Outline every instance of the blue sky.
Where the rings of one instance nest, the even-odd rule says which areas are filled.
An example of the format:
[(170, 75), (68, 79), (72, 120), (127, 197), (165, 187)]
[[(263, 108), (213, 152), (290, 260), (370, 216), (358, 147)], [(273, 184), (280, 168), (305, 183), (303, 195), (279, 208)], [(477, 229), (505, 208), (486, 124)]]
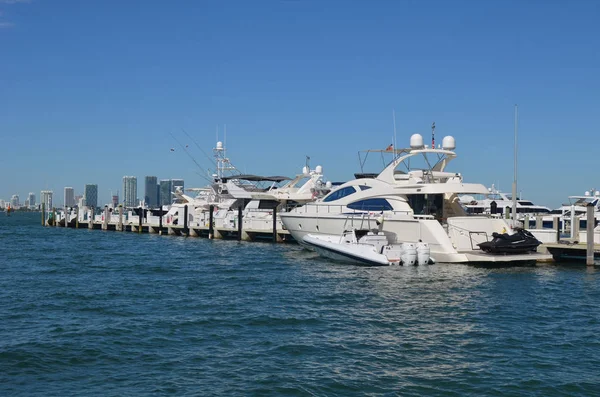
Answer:
[(467, 181), (499, 185), (502, 190), (510, 191), (513, 173), (513, 104), (519, 105), (519, 188), (525, 198), (553, 207), (590, 188), (598, 188), (598, 128), (594, 117), (600, 108), (599, 1), (282, 1), (120, 1), (0, 0), (0, 198), (7, 199), (16, 192), (23, 202), (27, 192), (54, 189), (56, 202), (61, 203), (63, 186), (73, 186), (79, 195), (86, 183), (98, 183), (101, 202), (108, 202), (110, 191), (122, 190), (122, 176), (137, 175), (140, 197), (145, 174), (165, 178), (184, 178), (187, 186), (204, 186), (199, 170), (169, 134), (174, 134), (204, 168), (210, 163), (181, 130), (185, 129), (208, 154), (215, 145), (217, 126), (227, 125), (228, 156), (243, 172), (291, 175), (300, 171), (308, 154), (313, 166), (322, 165), (329, 180), (348, 180), (359, 168), (357, 150), (387, 147), (393, 136), (392, 109), (396, 112), (398, 146), (407, 146), (410, 135), (419, 131), (429, 139), (431, 122), (436, 121), (436, 136), (455, 135), (458, 157), (449, 169), (462, 173)]

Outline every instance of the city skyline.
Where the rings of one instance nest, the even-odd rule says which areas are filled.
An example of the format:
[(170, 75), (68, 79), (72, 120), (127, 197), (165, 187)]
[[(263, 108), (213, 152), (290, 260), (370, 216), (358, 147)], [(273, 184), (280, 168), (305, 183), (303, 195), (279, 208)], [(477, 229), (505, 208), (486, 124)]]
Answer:
[[(21, 201), (21, 197), (27, 197), (26, 201), (30, 203), (32, 198), (34, 203), (29, 206), (39, 206), (45, 197), (50, 197), (50, 201), (54, 206), (57, 201), (64, 206), (72, 207), (78, 205), (77, 198), (85, 198), (85, 192), (87, 187), (91, 188), (90, 192), (94, 193), (96, 206), (114, 205), (114, 199), (119, 197), (119, 189), (113, 190), (108, 189), (108, 194), (99, 189), (97, 184), (89, 184), (85, 184), (79, 195), (78, 190), (71, 186), (65, 186), (59, 190), (63, 192), (62, 197), (57, 196), (53, 190), (47, 189), (40, 190), (40, 202), (36, 204), (36, 196), (34, 192), (28, 192), (27, 195), (17, 192), (12, 194), (7, 198), (0, 198), (0, 202), (6, 203), (10, 203), (14, 196), (17, 196)], [(144, 200), (139, 195), (139, 187), (137, 187), (137, 177), (133, 176), (124, 176), (122, 179), (122, 185), (124, 182), (124, 178), (134, 178), (136, 181), (134, 202), (132, 206), (138, 206), (140, 201)], [(162, 179), (159, 181), (176, 181), (175, 185), (169, 183), (169, 189), (173, 190), (177, 186), (184, 188), (184, 180), (180, 178), (173, 178), (169, 179)], [(144, 178), (153, 178), (157, 181), (156, 188), (157, 197), (156, 204), (161, 200), (160, 193), (160, 186), (158, 178), (154, 176), (145, 176)], [(117, 202), (124, 205), (125, 200), (123, 195), (123, 200)], [(100, 198), (106, 193), (106, 200)], [(25, 206), (25, 202), (20, 202), (21, 207)], [(171, 205), (170, 200), (164, 205)], [(70, 206), (67, 202), (67, 197), (69, 200)], [(46, 199), (46, 205), (48, 204)]]

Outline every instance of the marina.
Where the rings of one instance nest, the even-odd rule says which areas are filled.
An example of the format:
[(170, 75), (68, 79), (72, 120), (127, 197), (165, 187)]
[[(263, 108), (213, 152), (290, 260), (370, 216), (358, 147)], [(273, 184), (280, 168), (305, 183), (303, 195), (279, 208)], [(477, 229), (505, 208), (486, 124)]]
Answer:
[[(356, 179), (336, 185), (325, 181), (321, 165), (312, 170), (307, 163), (295, 178), (241, 174), (225, 154), (224, 144), (218, 141), (214, 149), (216, 169), (212, 183), (206, 187), (187, 189), (197, 194), (194, 198), (178, 188), (173, 193), (175, 198), (171, 206), (157, 208), (130, 208), (105, 206), (100, 214), (93, 208), (68, 208), (46, 212), (42, 204), (42, 225), (109, 230), (115, 231), (250, 241), (295, 242), (326, 257), (357, 264), (372, 265), (447, 263), (488, 263), (519, 264), (576, 258), (582, 256), (580, 242), (585, 242), (589, 232), (595, 236), (585, 247), (586, 264), (594, 265), (595, 244), (600, 243), (600, 231), (594, 232), (599, 194), (593, 192), (577, 198), (570, 211), (552, 217), (552, 228), (544, 228), (543, 217), (551, 210), (514, 197), (511, 209), (507, 195), (479, 184), (465, 182), (460, 172), (446, 172), (447, 165), (457, 156), (455, 139), (451, 136), (444, 137), (441, 145), (435, 146), (432, 128), (432, 146), (426, 146), (420, 133), (410, 136), (410, 147), (405, 149), (386, 149), (382, 154), (391, 154), (392, 158), (379, 173), (356, 173)], [(585, 229), (580, 231), (580, 216), (585, 213)], [(570, 233), (568, 241), (561, 239), (567, 226)], [(484, 201), (476, 202), (472, 199), (474, 195), (486, 197)], [(498, 204), (506, 206), (504, 211), (497, 211)], [(535, 219), (531, 229), (530, 216)]]

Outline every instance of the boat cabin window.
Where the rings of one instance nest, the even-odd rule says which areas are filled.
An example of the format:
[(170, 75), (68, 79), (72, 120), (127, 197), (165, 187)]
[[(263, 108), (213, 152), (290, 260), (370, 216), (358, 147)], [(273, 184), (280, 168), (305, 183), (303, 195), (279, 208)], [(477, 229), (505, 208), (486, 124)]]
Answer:
[(329, 195), (325, 197), (323, 201), (325, 202), (329, 202), (341, 199), (342, 198), (352, 194), (356, 192), (356, 188), (353, 186), (347, 186), (347, 187), (336, 190), (330, 193)]
[(444, 198), (443, 194), (411, 194), (407, 195), (408, 201), (410, 205), (413, 210), (414, 214), (419, 215), (433, 215), (437, 219), (441, 219), (443, 216), (443, 208)]
[(359, 185), (359, 186), (362, 191), (370, 189), (372, 187), (365, 185)]
[(347, 205), (347, 207), (354, 210), (367, 211), (389, 211), (393, 209), (392, 205), (386, 200), (381, 198), (371, 198), (373, 199), (368, 199), (357, 201), (353, 203)]

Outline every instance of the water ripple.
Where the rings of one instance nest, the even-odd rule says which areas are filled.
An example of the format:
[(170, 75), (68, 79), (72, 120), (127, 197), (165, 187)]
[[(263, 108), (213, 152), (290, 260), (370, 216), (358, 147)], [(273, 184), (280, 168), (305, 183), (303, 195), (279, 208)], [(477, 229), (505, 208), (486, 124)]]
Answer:
[(576, 266), (486, 267), (441, 264), (421, 267), (367, 268), (341, 265), (323, 260), (297, 246), (39, 227), (39, 214), (18, 214), (0, 219), (0, 389), (1, 395), (137, 395), (160, 394), (192, 395), (389, 396), (481, 396), (598, 396), (600, 377), (596, 369), (600, 360), (600, 277), (597, 271)]

